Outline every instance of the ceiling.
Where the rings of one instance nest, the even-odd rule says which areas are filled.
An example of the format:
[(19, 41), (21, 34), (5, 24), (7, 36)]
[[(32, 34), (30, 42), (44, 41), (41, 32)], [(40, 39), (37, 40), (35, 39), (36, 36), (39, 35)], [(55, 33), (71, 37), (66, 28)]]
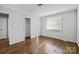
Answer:
[(38, 7), (37, 4), (3, 4), (2, 6), (6, 7), (20, 11), (26, 13), (35, 17), (39, 17), (51, 14), (61, 12), (68, 10), (76, 9), (77, 8), (77, 4), (43, 4), (42, 8)]

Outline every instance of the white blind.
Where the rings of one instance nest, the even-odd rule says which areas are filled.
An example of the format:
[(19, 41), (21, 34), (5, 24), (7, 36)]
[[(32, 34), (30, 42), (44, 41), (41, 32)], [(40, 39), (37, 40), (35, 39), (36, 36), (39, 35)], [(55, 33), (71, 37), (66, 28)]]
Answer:
[(61, 30), (61, 16), (56, 16), (58, 17), (47, 18), (47, 27), (46, 25), (47, 30)]

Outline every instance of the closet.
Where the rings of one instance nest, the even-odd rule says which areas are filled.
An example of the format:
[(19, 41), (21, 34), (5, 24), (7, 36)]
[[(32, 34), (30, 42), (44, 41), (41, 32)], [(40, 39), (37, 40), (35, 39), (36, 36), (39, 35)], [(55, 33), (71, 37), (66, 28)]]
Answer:
[(30, 18), (25, 18), (25, 37), (30, 37)]
[(8, 14), (6, 14), (0, 13), (0, 39), (4, 39), (8, 38)]

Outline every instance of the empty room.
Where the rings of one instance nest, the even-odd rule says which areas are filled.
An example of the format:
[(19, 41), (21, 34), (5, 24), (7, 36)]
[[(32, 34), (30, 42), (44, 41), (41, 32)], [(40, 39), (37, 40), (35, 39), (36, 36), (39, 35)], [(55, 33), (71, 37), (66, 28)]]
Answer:
[(79, 35), (78, 37), (79, 33), (79, 5), (77, 4), (0, 4), (0, 54), (79, 54)]

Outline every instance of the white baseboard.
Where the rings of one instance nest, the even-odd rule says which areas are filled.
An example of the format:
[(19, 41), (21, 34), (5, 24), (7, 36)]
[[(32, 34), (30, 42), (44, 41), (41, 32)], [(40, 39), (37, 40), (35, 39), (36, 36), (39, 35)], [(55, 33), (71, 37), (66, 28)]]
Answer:
[(77, 42), (77, 43), (79, 47), (79, 42)]
[[(78, 42), (71, 40), (73, 41), (69, 40), (68, 40), (61, 38), (54, 37), (46, 36), (47, 37), (54, 38), (66, 41), (77, 43)], [(46, 35), (42, 35), (40, 36), (44, 36)]]
[(14, 41), (9, 41), (9, 45), (11, 45), (21, 42), (25, 40), (25, 38), (22, 38), (22, 39)]

